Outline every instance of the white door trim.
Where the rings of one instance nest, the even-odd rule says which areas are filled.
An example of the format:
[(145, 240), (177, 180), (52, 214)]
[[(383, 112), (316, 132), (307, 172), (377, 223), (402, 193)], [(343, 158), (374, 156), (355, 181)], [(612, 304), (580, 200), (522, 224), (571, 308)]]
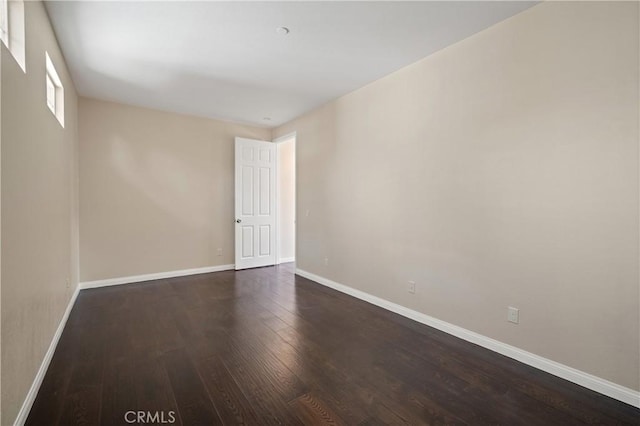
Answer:
[(294, 131), (279, 137), (273, 140), (273, 143), (281, 143), (289, 140), (293, 138), (297, 138), (297, 133), (298, 132)]

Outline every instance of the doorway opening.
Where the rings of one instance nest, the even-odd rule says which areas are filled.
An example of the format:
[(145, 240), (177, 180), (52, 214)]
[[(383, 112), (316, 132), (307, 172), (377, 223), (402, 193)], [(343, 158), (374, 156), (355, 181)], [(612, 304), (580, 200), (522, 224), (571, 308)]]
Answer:
[(277, 202), (277, 225), (276, 264), (284, 263), (295, 262), (296, 244), (296, 134), (295, 132), (273, 140), (277, 147)]

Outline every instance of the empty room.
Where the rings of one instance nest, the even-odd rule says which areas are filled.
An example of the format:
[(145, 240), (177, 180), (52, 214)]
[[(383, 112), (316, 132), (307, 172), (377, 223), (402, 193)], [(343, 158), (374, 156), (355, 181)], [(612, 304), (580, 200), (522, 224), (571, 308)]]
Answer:
[(0, 394), (0, 425), (458, 425), (639, 425), (640, 415), (640, 1), (54, 1), (0, 0)]

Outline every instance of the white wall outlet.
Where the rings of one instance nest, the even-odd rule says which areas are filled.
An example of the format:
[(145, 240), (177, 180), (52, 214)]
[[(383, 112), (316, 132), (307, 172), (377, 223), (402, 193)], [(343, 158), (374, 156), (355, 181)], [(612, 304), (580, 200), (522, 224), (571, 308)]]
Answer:
[(221, 257), (223, 253), (221, 252), (223, 252), (222, 248), (217, 248), (217, 256), (220, 257)]
[(310, 215), (310, 210), (306, 210), (305, 215), (305, 217), (309, 217)]
[(329, 258), (324, 258), (324, 262), (325, 266), (328, 266), (329, 264)]
[(71, 286), (71, 281), (70, 277), (67, 277), (66, 280), (66, 287), (68, 290)]
[(415, 294), (416, 290), (416, 285), (415, 281), (410, 281), (412, 280), (408, 281), (408, 292), (414, 294)]
[(512, 307), (508, 307), (508, 321), (517, 324), (519, 323), (519, 309)]

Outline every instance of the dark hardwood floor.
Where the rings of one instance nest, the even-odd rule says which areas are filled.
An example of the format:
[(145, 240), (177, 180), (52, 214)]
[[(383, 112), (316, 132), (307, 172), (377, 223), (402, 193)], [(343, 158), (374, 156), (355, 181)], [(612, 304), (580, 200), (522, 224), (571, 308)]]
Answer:
[(517, 425), (640, 424), (640, 410), (595, 393), (482, 348), (294, 275), (291, 264), (236, 272), (231, 271), (81, 291), (26, 424), (33, 425), (100, 425), (137, 424), (139, 410), (146, 424), (165, 424), (200, 425), (223, 424), (335, 424), (358, 425), (401, 424), (494, 424)]

